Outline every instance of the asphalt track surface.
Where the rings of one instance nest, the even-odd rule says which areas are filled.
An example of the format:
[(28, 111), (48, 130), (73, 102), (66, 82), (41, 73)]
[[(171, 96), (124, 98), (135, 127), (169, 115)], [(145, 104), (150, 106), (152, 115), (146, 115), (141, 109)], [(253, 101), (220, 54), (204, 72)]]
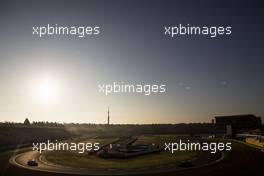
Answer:
[[(237, 176), (259, 175), (263, 169), (264, 157), (264, 152), (246, 145), (239, 145), (236, 149), (232, 151), (230, 156), (225, 160), (215, 164), (207, 166), (185, 170), (169, 172), (165, 173), (139, 174), (142, 176), (173, 176), (177, 175), (182, 176), (220, 176), (239, 175)], [(25, 168), (17, 165), (14, 165), (9, 162), (11, 158), (18, 155), (17, 151), (10, 151), (6, 152), (0, 152), (0, 175), (3, 176), (74, 176), (71, 174), (67, 174), (51, 172), (44, 171)], [(91, 173), (86, 173), (86, 175), (91, 175)], [(138, 175), (137, 173), (133, 175)]]
[[(54, 164), (46, 161), (43, 155), (39, 154), (39, 152), (37, 151), (27, 151), (16, 155), (12, 156), (9, 161), (12, 165), (25, 169), (27, 169), (31, 170), (52, 173), (68, 174), (79, 175), (144, 175), (161, 173), (173, 172), (181, 170), (192, 169), (190, 168), (185, 168), (173, 167), (173, 165), (160, 166), (156, 167), (146, 167), (135, 169), (95, 169), (79, 168), (75, 168), (64, 166)], [(197, 167), (203, 167), (214, 164), (223, 160), (224, 156), (223, 152), (219, 157), (214, 160)], [(29, 166), (28, 167), (27, 162), (32, 159), (34, 159), (38, 162), (38, 166)]]

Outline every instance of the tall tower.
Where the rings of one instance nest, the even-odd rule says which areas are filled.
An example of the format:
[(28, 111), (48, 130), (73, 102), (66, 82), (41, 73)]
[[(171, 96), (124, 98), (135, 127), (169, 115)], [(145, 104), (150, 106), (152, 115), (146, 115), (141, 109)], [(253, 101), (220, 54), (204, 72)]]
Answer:
[(110, 122), (110, 111), (108, 106), (108, 109), (107, 114), (108, 114), (107, 119), (107, 123), (109, 126)]

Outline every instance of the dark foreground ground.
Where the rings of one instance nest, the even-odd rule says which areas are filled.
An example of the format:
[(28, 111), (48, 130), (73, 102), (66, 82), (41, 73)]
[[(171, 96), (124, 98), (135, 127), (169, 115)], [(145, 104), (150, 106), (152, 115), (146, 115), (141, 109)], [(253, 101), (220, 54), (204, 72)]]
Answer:
[[(233, 148), (232, 152), (228, 153), (226, 159), (220, 163), (215, 165), (206, 167), (187, 170), (181, 171), (176, 172), (178, 173), (154, 174), (150, 175), (158, 176), (162, 175), (171, 176), (177, 175), (184, 176), (191, 176), (195, 175), (208, 176), (217, 176), (240, 175), (259, 175), (263, 169), (264, 157), (264, 152), (262, 152), (258, 149), (253, 148), (246, 145), (237, 143), (233, 143)], [(9, 175), (16, 176), (16, 175), (23, 176), (66, 176), (66, 174), (62, 174), (48, 173), (29, 170), (24, 169), (13, 166), (8, 163), (10, 156), (12, 156), (13, 152), (5, 152), (0, 154), (0, 166), (1, 176), (11, 176)]]

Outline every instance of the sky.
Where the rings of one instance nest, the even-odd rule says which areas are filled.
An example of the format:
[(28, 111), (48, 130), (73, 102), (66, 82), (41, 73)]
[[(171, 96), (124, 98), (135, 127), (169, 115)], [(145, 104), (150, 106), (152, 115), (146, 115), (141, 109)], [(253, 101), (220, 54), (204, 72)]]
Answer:
[[(0, 121), (23, 122), (26, 117), (31, 121), (41, 121), (87, 123), (106, 123), (108, 105), (110, 109), (111, 123), (121, 124), (210, 122), (215, 115), (245, 114), (253, 114), (264, 117), (264, 74), (263, 43), (264, 35), (263, 6), (260, 1), (231, 1), (189, 0), (183, 1), (173, 0), (103, 0), (85, 1), (77, 0), (59, 1), (48, 0), (26, 1), (12, 0), (4, 1), (0, 0)], [(98, 85), (122, 81), (129, 83), (155, 83), (166, 84), (167, 91), (163, 94), (146, 96), (138, 94), (112, 94), (107, 96), (98, 92)], [(164, 35), (164, 26), (169, 25), (176, 26), (180, 24), (188, 24), (202, 26), (232, 26), (232, 34), (228, 36), (222, 36), (214, 38), (203, 36), (183, 36), (171, 39)], [(100, 26), (100, 35), (85, 38), (58, 36), (40, 38), (32, 34), (32, 26), (44, 26), (48, 24), (67, 26)]]

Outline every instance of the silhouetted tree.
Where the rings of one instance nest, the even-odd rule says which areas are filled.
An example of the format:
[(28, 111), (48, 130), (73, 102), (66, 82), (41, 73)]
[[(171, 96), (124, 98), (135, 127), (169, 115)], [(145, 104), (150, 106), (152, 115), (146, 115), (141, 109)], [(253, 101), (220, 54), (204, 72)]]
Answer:
[(24, 125), (30, 125), (30, 122), (28, 118), (26, 118), (24, 122)]

